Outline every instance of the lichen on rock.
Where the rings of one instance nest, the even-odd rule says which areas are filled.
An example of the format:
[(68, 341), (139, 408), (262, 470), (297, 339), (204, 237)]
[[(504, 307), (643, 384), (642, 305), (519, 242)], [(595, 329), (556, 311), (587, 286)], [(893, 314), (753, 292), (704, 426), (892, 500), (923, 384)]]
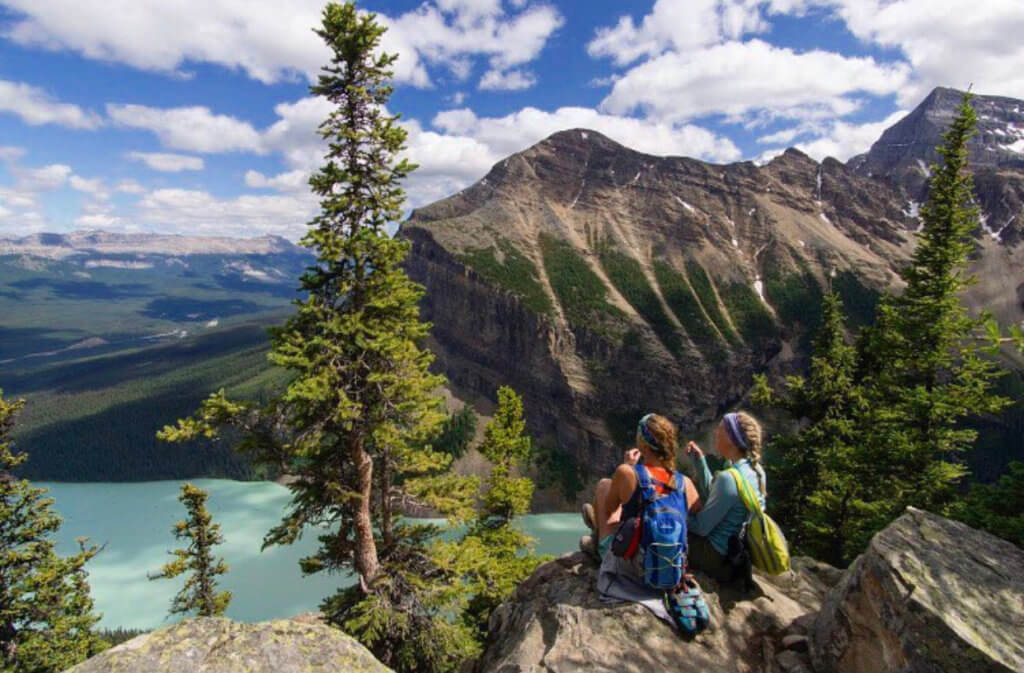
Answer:
[(311, 617), (306, 617), (249, 624), (236, 622), (225, 618), (203, 618), (191, 619), (139, 636), (75, 666), (68, 673), (384, 673), (391, 671), (374, 658), (368, 650), (346, 634)]

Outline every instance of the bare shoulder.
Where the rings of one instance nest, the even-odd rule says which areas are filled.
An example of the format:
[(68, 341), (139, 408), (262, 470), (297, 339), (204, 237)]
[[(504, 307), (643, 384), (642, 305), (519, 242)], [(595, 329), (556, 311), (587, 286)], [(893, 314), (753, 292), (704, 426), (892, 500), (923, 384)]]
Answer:
[(633, 482), (636, 480), (636, 476), (634, 467), (625, 463), (623, 463), (618, 466), (613, 474), (613, 481), (624, 481)]

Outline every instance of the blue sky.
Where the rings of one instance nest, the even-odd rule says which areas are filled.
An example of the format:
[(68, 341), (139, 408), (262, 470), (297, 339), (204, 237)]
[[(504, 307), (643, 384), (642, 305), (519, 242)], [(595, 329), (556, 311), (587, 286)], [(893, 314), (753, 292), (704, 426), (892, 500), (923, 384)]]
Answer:
[[(1024, 98), (1024, 2), (1018, 0), (663, 0), (626, 3), (606, 0), (366, 0), (358, 6), (378, 13), (389, 28), (383, 48), (399, 54), (391, 110), (402, 114), (409, 133), (409, 156), (422, 167), (406, 184), (412, 208), (445, 196), (480, 179), (495, 162), (564, 128), (588, 126), (638, 150), (716, 161), (763, 160), (794, 144), (818, 159), (831, 155), (843, 160), (866, 150), (879, 134), (938, 85)], [(315, 208), (304, 181), (323, 153), (314, 129), (328, 109), (308, 94), (308, 84), (327, 54), (312, 31), (323, 3), (304, 0), (0, 0), (0, 236), (84, 229), (240, 236), (275, 234), (297, 238)]]

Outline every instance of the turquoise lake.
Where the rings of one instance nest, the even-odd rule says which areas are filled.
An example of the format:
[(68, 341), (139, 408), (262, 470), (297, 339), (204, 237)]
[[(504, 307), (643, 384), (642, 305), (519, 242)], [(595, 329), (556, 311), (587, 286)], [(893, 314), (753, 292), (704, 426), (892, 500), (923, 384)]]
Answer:
[[(177, 546), (170, 529), (174, 523), (184, 517), (184, 507), (177, 501), (181, 481), (132, 483), (38, 483), (49, 490), (64, 521), (57, 540), (60, 553), (70, 553), (77, 549), (75, 538), (85, 536), (105, 549), (87, 565), (97, 610), (104, 615), (100, 627), (153, 628), (170, 622), (166, 613), (172, 597), (182, 583), (178, 580), (149, 581), (146, 577), (169, 559), (168, 551)], [(217, 550), (231, 567), (221, 585), (234, 593), (227, 615), (241, 621), (257, 621), (289, 616), (317, 608), (320, 600), (350, 580), (343, 575), (317, 575), (302, 577), (297, 560), (313, 551), (318, 543), (312, 531), (295, 545), (259, 551), (264, 534), (279, 521), (291, 496), (286, 488), (274, 483), (203, 479), (191, 481), (210, 493), (208, 505), (226, 540)], [(579, 514), (543, 514), (524, 517), (523, 527), (538, 540), (537, 552), (557, 555), (576, 548), (578, 537), (585, 532)]]

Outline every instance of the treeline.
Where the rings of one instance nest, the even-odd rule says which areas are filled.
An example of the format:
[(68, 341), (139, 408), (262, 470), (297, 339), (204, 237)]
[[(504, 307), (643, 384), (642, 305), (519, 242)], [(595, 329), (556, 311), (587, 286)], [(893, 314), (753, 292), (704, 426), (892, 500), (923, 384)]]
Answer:
[(979, 425), (993, 422), (1012, 402), (999, 394), (998, 383), (1006, 374), (996, 363), (1000, 347), (1008, 340), (1022, 341), (1019, 331), (1005, 338), (989, 315), (970, 317), (960, 297), (973, 279), (967, 271), (978, 227), (971, 176), (967, 169), (967, 141), (974, 131), (977, 118), (967, 96), (938, 151), (942, 161), (932, 169), (928, 202), (921, 210), (922, 228), (910, 263), (901, 273), (907, 287), (899, 294), (883, 294), (871, 324), (860, 328), (853, 343), (848, 343), (843, 303), (833, 290), (825, 295), (808, 375), (790, 377), (774, 390), (763, 375), (757, 379), (754, 402), (787, 413), (796, 429), (776, 437), (770, 447), (779, 458), (773, 472), (773, 512), (786, 527), (796, 550), (838, 565), (846, 565), (863, 550), (870, 538), (910, 505), (962, 519), (1019, 543), (1024, 537), (1024, 497), (1013, 493), (1024, 477), (1024, 464), (1011, 462), (1008, 473), (995, 485), (966, 488), (966, 454), (975, 448)]

